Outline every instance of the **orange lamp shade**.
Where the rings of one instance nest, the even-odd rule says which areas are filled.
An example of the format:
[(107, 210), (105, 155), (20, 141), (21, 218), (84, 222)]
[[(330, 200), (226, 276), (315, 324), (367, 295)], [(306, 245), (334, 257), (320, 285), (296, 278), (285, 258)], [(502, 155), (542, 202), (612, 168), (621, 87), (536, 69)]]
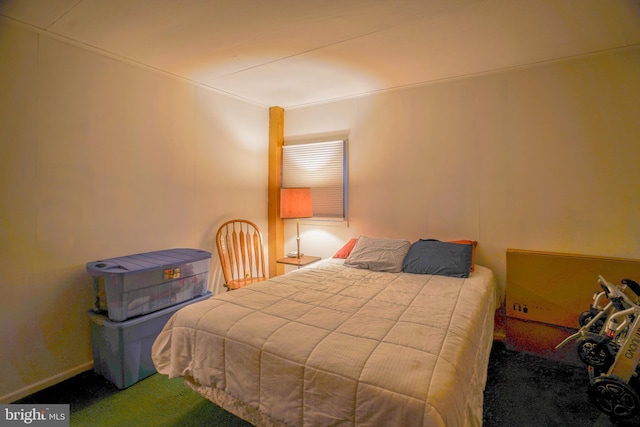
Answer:
[(280, 217), (285, 219), (288, 218), (309, 218), (313, 216), (313, 210), (311, 192), (311, 188), (282, 188), (280, 194)]

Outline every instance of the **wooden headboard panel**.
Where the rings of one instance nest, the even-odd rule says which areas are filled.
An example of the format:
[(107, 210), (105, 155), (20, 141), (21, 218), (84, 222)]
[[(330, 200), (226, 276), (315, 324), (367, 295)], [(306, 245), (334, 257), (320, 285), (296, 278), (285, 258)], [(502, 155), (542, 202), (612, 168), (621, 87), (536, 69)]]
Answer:
[(598, 274), (617, 286), (623, 278), (630, 278), (640, 282), (640, 260), (569, 254), (507, 249), (507, 286), (506, 313), (507, 317), (540, 322), (577, 329), (578, 325), (578, 316), (590, 306), (594, 292), (602, 290), (597, 282)]

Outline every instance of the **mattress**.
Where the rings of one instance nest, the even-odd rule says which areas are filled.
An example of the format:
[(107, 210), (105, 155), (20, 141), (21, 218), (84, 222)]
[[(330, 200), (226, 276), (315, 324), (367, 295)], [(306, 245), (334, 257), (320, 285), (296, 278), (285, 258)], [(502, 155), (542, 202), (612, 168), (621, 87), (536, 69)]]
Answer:
[(158, 372), (171, 378), (183, 377), (188, 385), (227, 410), (256, 425), (320, 426), (324, 425), (395, 426), (480, 426), (488, 360), (492, 343), (494, 313), (502, 298), (493, 271), (478, 265), (467, 279), (432, 275), (377, 272), (346, 267), (341, 260), (331, 259), (242, 289), (225, 293), (181, 309), (169, 321), (153, 345), (152, 357)]

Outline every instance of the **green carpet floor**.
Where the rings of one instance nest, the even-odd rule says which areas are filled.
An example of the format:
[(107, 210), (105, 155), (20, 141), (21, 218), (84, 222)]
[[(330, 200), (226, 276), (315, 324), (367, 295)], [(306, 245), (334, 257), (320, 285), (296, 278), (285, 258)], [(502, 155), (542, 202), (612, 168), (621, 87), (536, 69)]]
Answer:
[(70, 425), (74, 427), (196, 427), (212, 426), (246, 427), (251, 425), (223, 410), (184, 385), (182, 379), (168, 379), (165, 375), (155, 374), (125, 389), (121, 390), (105, 379), (92, 371), (88, 371), (57, 385), (15, 402), (27, 404), (45, 404), (66, 403), (70, 404)]
[(168, 379), (164, 376), (156, 374), (126, 389), (106, 396), (98, 401), (79, 409), (71, 409), (71, 425), (81, 427), (143, 426), (164, 426), (168, 427), (185, 426), (199, 427), (204, 426), (249, 426), (249, 424), (218, 407), (191, 390), (184, 386), (181, 379)]

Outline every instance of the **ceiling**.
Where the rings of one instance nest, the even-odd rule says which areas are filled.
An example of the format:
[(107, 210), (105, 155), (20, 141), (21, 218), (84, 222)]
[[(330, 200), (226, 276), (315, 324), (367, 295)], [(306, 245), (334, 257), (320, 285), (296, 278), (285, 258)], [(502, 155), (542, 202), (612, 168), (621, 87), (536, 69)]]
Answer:
[(640, 0), (314, 0), (0, 0), (0, 14), (11, 21), (63, 41), (154, 70), (191, 81), (263, 106), (296, 107), (396, 88), (442, 81), (572, 58), (640, 44)]

